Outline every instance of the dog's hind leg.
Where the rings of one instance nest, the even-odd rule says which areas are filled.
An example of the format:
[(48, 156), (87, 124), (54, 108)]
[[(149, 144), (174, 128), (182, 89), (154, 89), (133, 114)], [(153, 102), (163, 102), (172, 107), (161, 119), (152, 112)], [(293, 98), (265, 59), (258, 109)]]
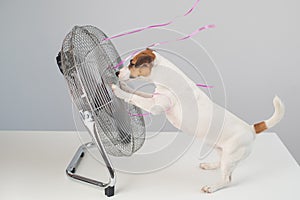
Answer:
[(238, 162), (234, 162), (230, 163), (221, 163), (222, 179), (217, 183), (210, 186), (203, 186), (201, 190), (206, 193), (211, 193), (216, 191), (229, 185), (231, 181), (231, 179), (232, 173), (236, 166)]
[(226, 152), (224, 147), (223, 150), (221, 162), (220, 166), (221, 170), (222, 176), (221, 180), (217, 183), (210, 186), (203, 186), (201, 190), (206, 193), (211, 193), (223, 188), (229, 185), (231, 181), (232, 173), (235, 168), (242, 158), (245, 157), (246, 153), (246, 148), (230, 149), (230, 151), (227, 151), (228, 149), (226, 150)]
[(219, 156), (219, 158), (220, 160), (216, 162), (208, 163), (200, 163), (199, 167), (202, 169), (207, 170), (214, 170), (220, 168), (220, 166), (222, 155), (222, 149), (219, 147), (215, 147), (215, 149), (217, 152)]

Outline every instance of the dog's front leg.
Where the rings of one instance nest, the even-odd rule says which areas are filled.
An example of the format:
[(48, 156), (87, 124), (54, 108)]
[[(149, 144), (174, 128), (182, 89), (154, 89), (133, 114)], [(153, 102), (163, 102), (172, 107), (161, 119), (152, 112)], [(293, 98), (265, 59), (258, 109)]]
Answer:
[(138, 95), (139, 96), (147, 98), (152, 98), (153, 96), (154, 95), (144, 92), (140, 92), (142, 91), (135, 90), (128, 86), (124, 81), (120, 81), (120, 85), (121, 89), (129, 93)]
[(115, 95), (119, 98), (124, 100), (124, 101), (132, 104), (155, 115), (162, 113), (165, 109), (164, 107), (156, 103), (153, 94), (151, 98), (147, 98), (139, 96), (138, 95), (129, 93), (124, 91), (117, 86), (113, 84), (112, 87), (112, 89)]

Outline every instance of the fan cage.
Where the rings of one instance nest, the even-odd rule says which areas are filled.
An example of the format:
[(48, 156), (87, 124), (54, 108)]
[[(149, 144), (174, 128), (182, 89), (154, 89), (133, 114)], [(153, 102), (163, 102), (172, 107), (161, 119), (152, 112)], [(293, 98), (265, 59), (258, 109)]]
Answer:
[(91, 113), (96, 125), (97, 132), (107, 153), (114, 156), (129, 156), (142, 147), (145, 139), (145, 124), (140, 108), (125, 102), (114, 95), (111, 89), (111, 84), (119, 85), (118, 79), (115, 74), (114, 66), (121, 62), (120, 57), (111, 41), (103, 40), (108, 37), (100, 30), (92, 26), (75, 26), (69, 34), (65, 37), (61, 51), (61, 69), (67, 82), (72, 100), (82, 115), (87, 112)]

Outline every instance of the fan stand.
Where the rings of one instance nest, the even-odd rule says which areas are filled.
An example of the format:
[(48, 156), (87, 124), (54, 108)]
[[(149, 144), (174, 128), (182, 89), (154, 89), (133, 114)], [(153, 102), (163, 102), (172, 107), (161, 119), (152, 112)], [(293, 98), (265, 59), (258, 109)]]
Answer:
[[(97, 133), (95, 123), (91, 116), (89, 112), (85, 111), (84, 114), (81, 111), (81, 115), (83, 118), (84, 123), (93, 139), (93, 142), (91, 142), (81, 145), (73, 157), (66, 170), (66, 174), (70, 177), (74, 179), (104, 188), (105, 192), (105, 195), (109, 197), (114, 195), (115, 185), (115, 173), (114, 169), (113, 169), (110, 161), (101, 141)], [(100, 152), (103, 159), (105, 163), (110, 176), (109, 181), (106, 183), (102, 182), (92, 179), (76, 174), (76, 169), (80, 163), (80, 162), (84, 156), (87, 149), (93, 148), (97, 147)]]

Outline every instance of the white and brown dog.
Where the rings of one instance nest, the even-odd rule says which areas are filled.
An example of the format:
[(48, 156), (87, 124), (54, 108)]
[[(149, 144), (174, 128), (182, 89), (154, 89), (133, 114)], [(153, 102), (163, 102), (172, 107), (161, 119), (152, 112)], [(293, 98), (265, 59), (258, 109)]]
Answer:
[[(255, 135), (272, 127), (280, 121), (284, 114), (284, 106), (280, 99), (276, 96), (273, 101), (275, 109), (273, 116), (269, 119), (253, 125), (248, 124), (230, 112), (214, 103), (204, 92), (197, 87), (195, 83), (186, 76), (181, 70), (168, 60), (156, 52), (150, 49), (147, 49), (135, 55), (130, 62), (129, 66), (124, 66), (120, 71), (116, 73), (120, 80), (121, 88), (112, 84), (113, 91), (116, 96), (149, 112), (155, 115), (165, 113), (168, 120), (177, 128), (186, 133), (195, 134), (200, 138), (206, 137), (205, 141), (211, 142), (214, 147), (220, 154), (220, 161), (215, 163), (200, 163), (202, 169), (210, 170), (220, 168), (222, 173), (222, 177), (221, 181), (213, 185), (201, 187), (203, 192), (210, 193), (227, 186), (231, 181), (231, 176), (233, 171), (239, 162), (248, 156), (251, 150)], [(142, 77), (155, 84), (155, 93), (160, 95), (155, 95), (133, 90), (126, 85), (123, 81), (138, 77)], [(214, 116), (221, 116), (222, 124), (218, 140), (209, 140), (209, 134), (213, 134), (210, 129)], [(193, 118), (183, 113), (194, 113)]]

